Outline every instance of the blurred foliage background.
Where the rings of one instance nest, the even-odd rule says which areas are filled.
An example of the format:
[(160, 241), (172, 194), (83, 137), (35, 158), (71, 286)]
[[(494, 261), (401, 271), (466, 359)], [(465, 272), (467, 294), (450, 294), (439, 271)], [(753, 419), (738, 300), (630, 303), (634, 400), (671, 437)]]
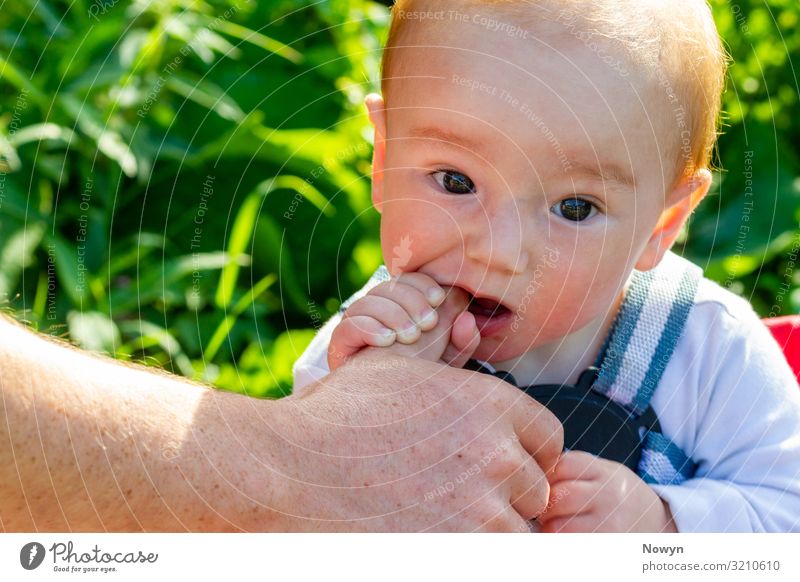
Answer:
[[(72, 339), (84, 347), (167, 369), (227, 389), (261, 397), (277, 397), (291, 390), (291, 366), (318, 328), (381, 262), (377, 215), (369, 205), (370, 132), (362, 97), (378, 88), (380, 49), (389, 19), (386, 6), (367, 0), (323, 0), (310, 5), (300, 0), (21, 0), (0, 3), (0, 307), (44, 332)], [(718, 25), (734, 60), (725, 101), (726, 115), (713, 194), (697, 210), (677, 250), (705, 268), (707, 275), (749, 299), (763, 316), (800, 313), (800, 273), (795, 266), (800, 245), (800, 161), (792, 146), (800, 143), (797, 69), (800, 46), (800, 7), (795, 0), (712, 1)]]

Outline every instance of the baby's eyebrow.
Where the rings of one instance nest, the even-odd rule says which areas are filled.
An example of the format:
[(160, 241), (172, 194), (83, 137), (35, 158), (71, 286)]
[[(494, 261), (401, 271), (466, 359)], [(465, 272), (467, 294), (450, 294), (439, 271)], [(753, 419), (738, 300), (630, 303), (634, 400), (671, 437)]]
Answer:
[(595, 164), (587, 163), (579, 161), (569, 160), (568, 174), (578, 177), (586, 178), (606, 182), (614, 182), (629, 189), (635, 189), (635, 179), (630, 173), (625, 171), (618, 165), (614, 163), (603, 163), (599, 166)]
[[(567, 155), (567, 162), (561, 166), (563, 171), (574, 177), (615, 183), (629, 189), (635, 189), (635, 179), (630, 173), (623, 170), (621, 166), (612, 162), (605, 162), (600, 165), (576, 159)], [(434, 126), (423, 126), (410, 129), (408, 137), (429, 140), (433, 146), (456, 146), (476, 154), (485, 159), (491, 159), (492, 155), (486, 148), (486, 142), (469, 138), (446, 128)]]
[(408, 137), (425, 139), (431, 141), (433, 145), (454, 145), (477, 154), (485, 158), (490, 158), (489, 154), (485, 148), (485, 142), (475, 140), (465, 136), (460, 135), (448, 129), (434, 126), (422, 126), (410, 130)]

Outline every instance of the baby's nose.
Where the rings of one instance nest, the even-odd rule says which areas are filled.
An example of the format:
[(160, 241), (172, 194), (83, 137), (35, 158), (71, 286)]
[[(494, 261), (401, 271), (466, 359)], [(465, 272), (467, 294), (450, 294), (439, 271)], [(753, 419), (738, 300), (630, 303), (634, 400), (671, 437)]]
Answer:
[(478, 221), (479, 227), (474, 229), (473, 236), (468, 236), (466, 254), (468, 258), (497, 270), (504, 271), (510, 274), (523, 274), (528, 267), (529, 255), (524, 246), (525, 235), (522, 223), (516, 213), (503, 212), (493, 217), (487, 216)]

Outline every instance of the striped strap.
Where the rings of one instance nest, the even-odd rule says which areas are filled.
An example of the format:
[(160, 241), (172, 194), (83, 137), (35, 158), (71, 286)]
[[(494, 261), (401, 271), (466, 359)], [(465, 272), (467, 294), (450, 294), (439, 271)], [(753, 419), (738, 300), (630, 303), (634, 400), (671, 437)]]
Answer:
[[(657, 268), (647, 272), (634, 271), (632, 280), (614, 327), (598, 378), (593, 388), (638, 416), (646, 411), (680, 337), (691, 310), (702, 273), (698, 267), (670, 252), (664, 258)], [(685, 453), (661, 433), (649, 430), (644, 436), (642, 456), (637, 471), (645, 482), (661, 484), (678, 484), (694, 475), (697, 466)]]
[(698, 267), (672, 253), (667, 253), (658, 268), (645, 272), (634, 271), (631, 283), (617, 319), (594, 389), (625, 407), (638, 416), (646, 410), (654, 392), (674, 351), (692, 307), (695, 295), (702, 273)]
[(647, 432), (643, 445), (641, 458), (637, 470), (640, 477), (648, 484), (677, 485), (692, 477), (696, 469), (696, 464), (679, 448), (661, 433)]

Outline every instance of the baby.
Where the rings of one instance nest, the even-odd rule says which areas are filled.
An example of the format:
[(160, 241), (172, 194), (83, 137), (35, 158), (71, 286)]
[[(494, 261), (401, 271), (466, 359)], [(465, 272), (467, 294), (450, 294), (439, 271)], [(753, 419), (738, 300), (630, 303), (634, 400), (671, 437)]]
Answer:
[(563, 0), (397, 1), (383, 63), (382, 96), (370, 95), (366, 102), (375, 132), (372, 202), (381, 215), (381, 241), (386, 266), (323, 328), (294, 367), (296, 392), (328, 373), (361, 349), (379, 348), (499, 375), (520, 386), (577, 384), (608, 404), (596, 407), (599, 416), (611, 406), (619, 407), (623, 423), (635, 422), (636, 462), (629, 467), (599, 443), (580, 438), (595, 422), (570, 413), (558, 416), (576, 437), (550, 476), (551, 504), (539, 517), (514, 509), (546, 531), (800, 531), (800, 391), (782, 353), (747, 302), (702, 277), (698, 268), (669, 251), (689, 216), (711, 187), (710, 165), (727, 60), (705, 0)]

